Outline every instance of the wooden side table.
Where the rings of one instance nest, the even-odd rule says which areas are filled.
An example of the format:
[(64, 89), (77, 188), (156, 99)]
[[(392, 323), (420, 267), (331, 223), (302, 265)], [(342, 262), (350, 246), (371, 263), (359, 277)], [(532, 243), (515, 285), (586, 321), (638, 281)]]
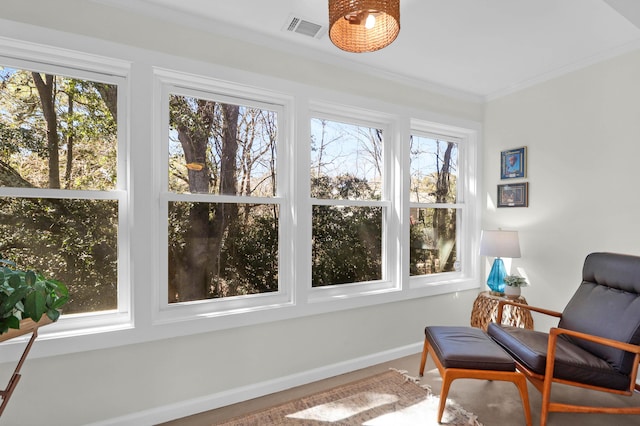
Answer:
[[(474, 302), (471, 317), (471, 326), (479, 328), (486, 331), (489, 323), (496, 321), (498, 312), (497, 311), (498, 304), (501, 300), (505, 300), (505, 297), (492, 295), (487, 291), (479, 293)], [(503, 315), (503, 324), (530, 329), (533, 329), (533, 319), (529, 310), (517, 306), (505, 305)], [(518, 303), (527, 304), (526, 299), (520, 295), (517, 299), (509, 299)]]

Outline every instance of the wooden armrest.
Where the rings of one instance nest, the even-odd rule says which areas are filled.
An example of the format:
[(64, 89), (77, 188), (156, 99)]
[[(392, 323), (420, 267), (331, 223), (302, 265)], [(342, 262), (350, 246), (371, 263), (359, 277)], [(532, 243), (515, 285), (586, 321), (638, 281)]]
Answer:
[(632, 393), (634, 389), (640, 390), (640, 387), (636, 383), (640, 361), (640, 346), (603, 337), (561, 328), (554, 327), (550, 329), (549, 336), (545, 374), (545, 380), (550, 382), (545, 386), (549, 386), (553, 377), (557, 340), (558, 336), (562, 334), (604, 345), (612, 347), (631, 353), (635, 354), (632, 371), (629, 376), (631, 377), (628, 393)]
[(509, 300), (501, 300), (498, 304), (497, 319), (497, 323), (500, 324), (502, 323), (502, 318), (504, 305), (510, 305), (536, 312), (560, 318), (562, 317), (562, 313), (546, 309), (528, 305), (516, 302)]
[(603, 337), (585, 333), (567, 329), (554, 327), (550, 329), (549, 333), (551, 337), (550, 344), (553, 339), (553, 343), (557, 340), (557, 336), (563, 334), (572, 336), (576, 338), (582, 339), (596, 343), (612, 347), (636, 354), (640, 354), (640, 346), (627, 343)]

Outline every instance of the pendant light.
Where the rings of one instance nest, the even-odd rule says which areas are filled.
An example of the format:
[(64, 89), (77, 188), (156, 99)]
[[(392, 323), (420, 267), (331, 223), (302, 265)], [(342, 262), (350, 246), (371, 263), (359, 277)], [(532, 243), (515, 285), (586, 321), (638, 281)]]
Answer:
[(400, 19), (399, 0), (329, 0), (329, 36), (333, 44), (344, 51), (358, 53), (375, 51), (386, 47), (396, 39), (400, 29)]

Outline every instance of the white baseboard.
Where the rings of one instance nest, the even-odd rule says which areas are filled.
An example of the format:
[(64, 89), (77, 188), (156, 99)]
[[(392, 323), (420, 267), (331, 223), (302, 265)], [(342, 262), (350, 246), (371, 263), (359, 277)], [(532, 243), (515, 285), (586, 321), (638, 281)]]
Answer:
[(270, 394), (335, 376), (414, 354), (422, 350), (422, 342), (386, 351), (318, 368), (301, 373), (224, 391), (198, 398), (159, 407), (123, 416), (92, 423), (88, 426), (113, 426), (152, 425), (173, 420)]

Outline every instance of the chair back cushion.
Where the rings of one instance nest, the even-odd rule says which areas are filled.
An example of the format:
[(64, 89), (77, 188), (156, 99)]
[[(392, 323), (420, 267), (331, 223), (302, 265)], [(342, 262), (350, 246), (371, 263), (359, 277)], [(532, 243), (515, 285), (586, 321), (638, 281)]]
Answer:
[[(595, 335), (633, 344), (640, 344), (640, 257), (609, 253), (592, 253), (586, 257), (583, 269), (583, 281), (563, 312), (559, 327)], [(580, 339), (571, 338), (573, 343), (605, 360), (622, 374), (630, 374), (633, 366), (633, 355), (623, 351)]]

